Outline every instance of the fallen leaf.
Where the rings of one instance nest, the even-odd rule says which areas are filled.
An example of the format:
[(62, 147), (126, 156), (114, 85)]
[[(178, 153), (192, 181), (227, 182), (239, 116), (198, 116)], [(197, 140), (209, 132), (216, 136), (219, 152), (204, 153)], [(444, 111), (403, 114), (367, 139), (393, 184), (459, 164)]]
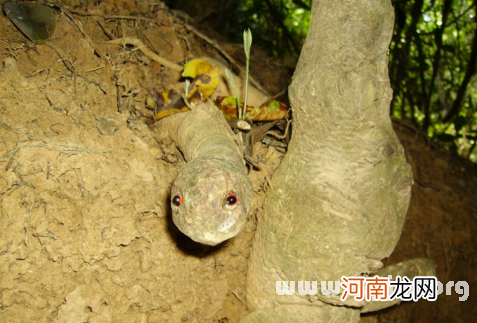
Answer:
[(220, 82), (219, 73), (219, 69), (216, 67), (207, 72), (202, 74), (197, 75), (190, 84), (189, 89), (188, 99), (192, 102), (198, 100), (204, 101), (212, 95)]
[(188, 62), (184, 65), (184, 69), (182, 75), (182, 77), (187, 77), (194, 78), (199, 75), (206, 73), (212, 69), (212, 65), (208, 62), (204, 60), (200, 59), (193, 59)]
[[(246, 119), (254, 121), (272, 121), (286, 119), (288, 116), (288, 107), (284, 104), (278, 101), (272, 99), (267, 102), (259, 107), (247, 106), (245, 118)], [(215, 102), (216, 106), (223, 112), (226, 119), (237, 119), (237, 102), (236, 98), (231, 96), (223, 97), (218, 96)], [(243, 101), (239, 100), (239, 104), (242, 109), (243, 107)]]
[(56, 28), (56, 17), (53, 9), (45, 5), (28, 3), (17, 3), (9, 1), (5, 1), (2, 6), (5, 14), (24, 35), (36, 43), (40, 44), (52, 36)]
[(158, 113), (154, 116), (155, 121), (157, 121), (164, 118), (172, 115), (178, 113), (189, 111), (190, 110), (186, 107), (181, 109), (177, 109), (171, 108), (173, 109), (164, 110)]

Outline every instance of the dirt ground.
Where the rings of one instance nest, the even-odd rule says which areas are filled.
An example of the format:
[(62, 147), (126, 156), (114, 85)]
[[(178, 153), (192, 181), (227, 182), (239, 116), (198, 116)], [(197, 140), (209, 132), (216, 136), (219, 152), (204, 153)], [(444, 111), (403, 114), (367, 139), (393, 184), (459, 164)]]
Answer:
[[(0, 151), (0, 322), (237, 322), (248, 312), (244, 303), (247, 262), (258, 213), (268, 188), (266, 178), (272, 175), (283, 155), (282, 150), (256, 144), (256, 157), (268, 161), (261, 171), (253, 170), (250, 175), (255, 189), (253, 208), (244, 231), (235, 238), (216, 247), (201, 247), (179, 233), (170, 220), (169, 191), (177, 172), (184, 164), (182, 155), (167, 136), (147, 125), (154, 113), (145, 107), (145, 99), (149, 89), (167, 90), (180, 79), (179, 73), (158, 64), (133, 47), (107, 44), (108, 36), (137, 38), (161, 56), (177, 64), (195, 57), (206, 56), (224, 60), (222, 50), (241, 63), (242, 47), (189, 28), (159, 2), (133, 4), (125, 1), (115, 5), (106, 3), (77, 6), (72, 2), (67, 7), (75, 21), (58, 12), (57, 29), (48, 44), (33, 46), (4, 15), (0, 15)], [(415, 181), (412, 200), (402, 237), (388, 264), (417, 257), (429, 257), (437, 261), (437, 276), (441, 282), (466, 280), (470, 286), (470, 296), (466, 302), (459, 302), (455, 290), (450, 297), (442, 294), (436, 302), (423, 301), (401, 305), (378, 314), (366, 314), (362, 322), (466, 322), (477, 316), (473, 291), (477, 284), (474, 276), (476, 261), (477, 170), (475, 166), (442, 150), (402, 121), (394, 124), (414, 171)], [(271, 94), (284, 90), (290, 81), (290, 65), (267, 57), (257, 49), (251, 63), (253, 73)], [(120, 16), (135, 16), (139, 19), (125, 19)]]

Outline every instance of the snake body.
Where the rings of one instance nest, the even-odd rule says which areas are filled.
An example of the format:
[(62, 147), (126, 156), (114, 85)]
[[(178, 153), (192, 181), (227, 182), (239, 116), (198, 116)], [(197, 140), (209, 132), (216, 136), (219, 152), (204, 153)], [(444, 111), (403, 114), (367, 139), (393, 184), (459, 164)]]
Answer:
[(216, 245), (238, 234), (244, 226), (251, 206), (253, 191), (252, 185), (246, 173), (241, 150), (234, 139), (235, 135), (229, 127), (222, 113), (209, 101), (195, 106), (191, 112), (179, 113), (159, 121), (159, 127), (166, 131), (182, 152), (187, 162), (186, 166), (181, 169), (171, 189), (172, 218), (179, 230), (196, 242), (208, 245)]

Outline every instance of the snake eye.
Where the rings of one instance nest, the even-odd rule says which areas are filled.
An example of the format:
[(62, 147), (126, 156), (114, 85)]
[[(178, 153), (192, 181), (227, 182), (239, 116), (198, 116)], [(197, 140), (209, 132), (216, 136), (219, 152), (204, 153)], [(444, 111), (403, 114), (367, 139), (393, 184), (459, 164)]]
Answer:
[(181, 195), (177, 195), (172, 198), (172, 204), (175, 206), (180, 206), (182, 204), (183, 200), (182, 196)]
[(226, 199), (226, 204), (230, 205), (231, 206), (235, 205), (237, 202), (237, 196), (234, 194), (229, 194)]

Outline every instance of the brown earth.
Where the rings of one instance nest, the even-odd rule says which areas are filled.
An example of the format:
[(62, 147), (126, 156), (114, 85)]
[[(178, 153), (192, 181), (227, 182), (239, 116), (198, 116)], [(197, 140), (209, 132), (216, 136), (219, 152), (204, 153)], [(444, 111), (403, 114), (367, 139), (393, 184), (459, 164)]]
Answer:
[[(177, 172), (184, 164), (181, 153), (166, 136), (146, 125), (154, 113), (145, 107), (145, 99), (149, 89), (165, 90), (179, 82), (180, 73), (160, 66), (134, 47), (105, 44), (109, 39), (98, 23), (112, 36), (138, 38), (162, 57), (178, 64), (201, 55), (223, 60), (218, 47), (175, 19), (163, 4), (133, 4), (124, 0), (119, 7), (104, 3), (98, 6), (69, 7), (75, 22), (62, 13), (58, 15), (58, 27), (48, 44), (34, 46), (2, 15), (0, 21), (0, 107), (0, 322), (236, 322), (248, 312), (244, 303), (247, 262), (258, 212), (268, 188), (266, 177), (270, 177), (284, 155), (282, 151), (256, 144), (256, 157), (268, 161), (261, 171), (252, 170), (250, 175), (255, 189), (254, 205), (245, 229), (239, 236), (214, 248), (201, 247), (179, 233), (170, 220), (169, 191)], [(417, 257), (429, 257), (437, 261), (437, 276), (441, 282), (466, 280), (470, 285), (470, 296), (466, 302), (459, 302), (454, 289), (451, 296), (441, 295), (436, 302), (422, 301), (404, 304), (377, 314), (368, 314), (362, 322), (464, 322), (476, 317), (474, 289), (477, 285), (473, 275), (475, 266), (477, 198), (477, 168), (469, 162), (453, 156), (431, 143), (417, 131), (401, 123), (394, 123), (414, 170), (415, 182), (412, 201), (402, 237), (388, 264)], [(280, 61), (270, 60), (256, 48), (251, 64), (253, 73), (270, 93), (279, 93), (290, 82), (290, 69)], [(219, 40), (220, 48), (241, 61), (242, 47)], [(110, 18), (125, 15), (141, 17), (137, 19)], [(84, 34), (78, 28), (83, 24)]]

